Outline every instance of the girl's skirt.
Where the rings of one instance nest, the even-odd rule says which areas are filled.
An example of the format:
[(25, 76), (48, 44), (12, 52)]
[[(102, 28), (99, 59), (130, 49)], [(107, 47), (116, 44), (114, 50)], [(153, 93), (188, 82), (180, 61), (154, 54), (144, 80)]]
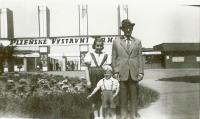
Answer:
[[(102, 67), (90, 67), (89, 69), (89, 73), (91, 84), (91, 92), (94, 90), (97, 84), (100, 79), (104, 78), (104, 72)], [(97, 91), (92, 97), (93, 104), (94, 103), (101, 102), (101, 90)]]

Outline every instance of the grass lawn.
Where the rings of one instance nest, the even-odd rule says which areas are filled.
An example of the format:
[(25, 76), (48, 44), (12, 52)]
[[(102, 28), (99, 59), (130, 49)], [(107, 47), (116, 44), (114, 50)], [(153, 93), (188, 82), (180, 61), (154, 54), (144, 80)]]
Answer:
[(182, 82), (195, 83), (200, 83), (200, 76), (186, 76), (182, 77), (176, 77), (166, 78), (158, 79), (158, 81), (169, 81)]

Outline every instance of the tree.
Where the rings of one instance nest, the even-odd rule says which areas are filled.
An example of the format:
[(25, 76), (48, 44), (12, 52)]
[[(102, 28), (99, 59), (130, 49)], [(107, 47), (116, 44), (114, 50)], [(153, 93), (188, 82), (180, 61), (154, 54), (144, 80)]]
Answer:
[(8, 72), (13, 72), (14, 70), (14, 62), (16, 58), (14, 55), (17, 51), (17, 47), (15, 46), (7, 45), (9, 46), (5, 46), (6, 52), (5, 54), (7, 55), (5, 56), (8, 64)]
[(22, 64), (18, 64), (17, 68), (19, 69), (19, 73), (21, 68), (22, 68)]
[(5, 49), (3, 45), (1, 43), (0, 45), (0, 74), (4, 72), (4, 69), (3, 65), (5, 61), (5, 56), (4, 58), (5, 54)]
[(0, 45), (0, 71), (3, 72), (4, 72), (3, 69), (4, 69), (3, 65), (7, 60), (8, 66), (8, 72), (13, 72), (14, 70), (14, 66), (15, 56), (14, 55), (17, 51), (17, 46), (13, 46), (9, 45), (7, 46), (3, 46), (1, 43)]

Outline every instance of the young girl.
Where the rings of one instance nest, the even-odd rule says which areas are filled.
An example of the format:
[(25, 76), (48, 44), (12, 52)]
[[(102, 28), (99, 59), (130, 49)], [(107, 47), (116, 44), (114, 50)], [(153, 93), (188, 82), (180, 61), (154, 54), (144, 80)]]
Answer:
[[(93, 43), (92, 47), (94, 50), (94, 52), (87, 53), (84, 59), (84, 62), (86, 66), (85, 70), (86, 74), (87, 85), (89, 89), (90, 87), (92, 92), (93, 91), (97, 84), (100, 79), (104, 78), (104, 72), (103, 67), (111, 63), (111, 60), (109, 60), (108, 56), (109, 55), (101, 51), (104, 49), (104, 41), (100, 38), (102, 37), (95, 37), (94, 43)], [(99, 90), (92, 98), (92, 103), (93, 101), (92, 107), (94, 110), (94, 117), (97, 118), (100, 116), (102, 117), (102, 110), (100, 115), (100, 113), (101, 99), (101, 94), (100, 96), (101, 90)]]

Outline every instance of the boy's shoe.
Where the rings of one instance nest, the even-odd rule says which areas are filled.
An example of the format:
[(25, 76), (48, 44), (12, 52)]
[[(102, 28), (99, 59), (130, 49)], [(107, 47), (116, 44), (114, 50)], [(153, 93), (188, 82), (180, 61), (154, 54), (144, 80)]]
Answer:
[(102, 117), (96, 117), (93, 119), (105, 119)]

